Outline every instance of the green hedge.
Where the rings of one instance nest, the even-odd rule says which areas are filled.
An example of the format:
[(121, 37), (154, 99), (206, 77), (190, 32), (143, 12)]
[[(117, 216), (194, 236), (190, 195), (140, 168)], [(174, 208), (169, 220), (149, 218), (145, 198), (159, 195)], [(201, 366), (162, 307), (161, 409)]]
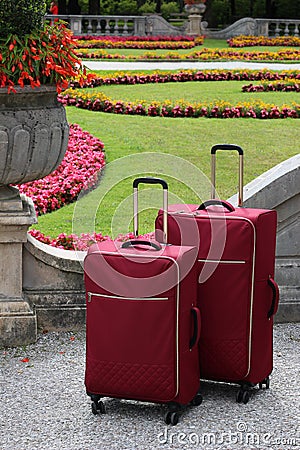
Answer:
[(5, 39), (8, 35), (13, 34), (19, 36), (24, 36), (25, 34), (29, 34), (33, 31), (42, 27), (43, 17), (46, 11), (46, 2), (42, 0), (0, 0), (0, 37)]

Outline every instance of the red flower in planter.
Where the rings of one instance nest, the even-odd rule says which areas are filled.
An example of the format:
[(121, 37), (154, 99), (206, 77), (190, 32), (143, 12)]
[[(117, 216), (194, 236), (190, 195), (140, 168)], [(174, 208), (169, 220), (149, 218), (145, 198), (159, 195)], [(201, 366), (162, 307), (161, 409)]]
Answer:
[(205, 0), (184, 0), (184, 3), (187, 5), (191, 5), (204, 3), (207, 1)]
[(70, 80), (81, 73), (82, 66), (80, 61), (74, 50), (77, 44), (73, 39), (71, 31), (61, 22), (58, 22), (52, 26), (46, 24), (42, 30), (35, 30), (30, 34), (19, 37), (13, 35), (9, 35), (6, 40), (2, 39), (0, 43), (0, 87), (8, 87), (9, 91), (14, 91), (13, 86), (18, 85), (22, 87), (29, 85), (33, 88), (42, 84), (56, 84), (58, 92), (67, 87)]

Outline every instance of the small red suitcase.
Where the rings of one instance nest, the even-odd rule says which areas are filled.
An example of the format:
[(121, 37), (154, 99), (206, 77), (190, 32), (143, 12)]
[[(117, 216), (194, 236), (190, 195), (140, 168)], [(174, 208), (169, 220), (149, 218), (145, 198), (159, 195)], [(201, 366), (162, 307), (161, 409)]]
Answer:
[(84, 261), (84, 271), (86, 291), (86, 365), (85, 382), (87, 393), (92, 398), (92, 413), (105, 412), (105, 405), (99, 398), (104, 397), (129, 399), (170, 404), (165, 419), (166, 423), (175, 425), (178, 421), (180, 406), (190, 403), (197, 405), (201, 403), (203, 397), (198, 393), (200, 381), (198, 349), (200, 330), (200, 314), (197, 305), (197, 274), (195, 264), (197, 257), (197, 249), (193, 247), (162, 245), (153, 241), (134, 240), (125, 242), (105, 241), (91, 246)]
[[(243, 151), (239, 146), (224, 144), (213, 146), (211, 151), (212, 159), (212, 199), (200, 205), (169, 205), (168, 210), (168, 242), (178, 245), (198, 245), (198, 304), (201, 313), (202, 327), (199, 347), (201, 379), (238, 383), (241, 387), (237, 394), (237, 402), (248, 403), (250, 387), (256, 385), (269, 387), (269, 376), (272, 371), (273, 357), (272, 344), (273, 318), (278, 306), (278, 287), (274, 280), (276, 228), (276, 211), (250, 208), (242, 208), (243, 180)], [(239, 154), (239, 207), (235, 208), (227, 202), (215, 199), (215, 159), (217, 150), (237, 150)], [(156, 229), (161, 231), (165, 212), (161, 210), (156, 220)], [(159, 231), (156, 235), (159, 241)]]

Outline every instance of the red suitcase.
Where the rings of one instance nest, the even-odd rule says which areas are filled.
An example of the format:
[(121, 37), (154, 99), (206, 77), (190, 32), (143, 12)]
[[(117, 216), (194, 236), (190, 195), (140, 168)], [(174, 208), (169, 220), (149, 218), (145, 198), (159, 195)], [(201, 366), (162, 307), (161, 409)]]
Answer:
[[(272, 371), (273, 357), (272, 344), (273, 318), (278, 306), (278, 287), (274, 280), (276, 228), (276, 211), (259, 209), (242, 208), (243, 180), (243, 149), (234, 145), (223, 144), (214, 146), (211, 151), (212, 159), (212, 200), (199, 205), (169, 205), (168, 210), (168, 242), (178, 245), (198, 245), (198, 303), (201, 313), (202, 325), (199, 349), (201, 378), (211, 380), (237, 383), (241, 386), (237, 394), (237, 402), (248, 403), (250, 387), (256, 385), (269, 387), (269, 376)], [(239, 154), (239, 207), (235, 208), (227, 202), (215, 199), (215, 160), (217, 150), (237, 150)], [(161, 230), (165, 212), (161, 210), (156, 220), (156, 229)], [(156, 237), (159, 239), (159, 230)]]
[(84, 261), (87, 312), (86, 323), (86, 365), (85, 382), (87, 393), (92, 398), (92, 413), (105, 412), (105, 407), (100, 397), (112, 397), (170, 404), (165, 419), (166, 423), (177, 424), (180, 406), (190, 403), (196, 405), (201, 403), (202, 397), (198, 392), (200, 382), (198, 348), (200, 329), (200, 314), (197, 305), (197, 274), (195, 264), (198, 250), (194, 247), (162, 245), (153, 241), (134, 240), (125, 242), (117, 242), (105, 241), (91, 246)]

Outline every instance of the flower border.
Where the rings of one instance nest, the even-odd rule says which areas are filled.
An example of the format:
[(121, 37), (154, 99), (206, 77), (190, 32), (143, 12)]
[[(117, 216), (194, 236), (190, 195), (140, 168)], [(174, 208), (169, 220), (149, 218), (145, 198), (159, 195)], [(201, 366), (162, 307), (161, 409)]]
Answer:
[(42, 179), (22, 184), (18, 186), (21, 193), (31, 197), (34, 203), (37, 215), (45, 214), (61, 208), (64, 205), (74, 202), (82, 190), (90, 190), (96, 186), (100, 177), (105, 164), (105, 160), (104, 145), (101, 141), (82, 129), (76, 123), (70, 126), (70, 131), (68, 147), (64, 158), (60, 165), (54, 172)]
[(146, 52), (141, 55), (123, 55), (116, 53), (112, 54), (103, 49), (97, 49), (92, 52), (88, 49), (77, 49), (76, 52), (77, 56), (81, 59), (106, 59), (111, 60), (115, 59), (124, 60), (186, 60), (209, 61), (221, 60), (240, 61), (258, 61), (262, 62), (267, 61), (300, 61), (300, 50), (294, 49), (293, 48), (276, 51), (250, 51), (226, 49), (217, 49), (203, 48), (203, 49), (185, 54), (180, 54), (177, 52), (168, 52), (160, 54), (153, 52)]

